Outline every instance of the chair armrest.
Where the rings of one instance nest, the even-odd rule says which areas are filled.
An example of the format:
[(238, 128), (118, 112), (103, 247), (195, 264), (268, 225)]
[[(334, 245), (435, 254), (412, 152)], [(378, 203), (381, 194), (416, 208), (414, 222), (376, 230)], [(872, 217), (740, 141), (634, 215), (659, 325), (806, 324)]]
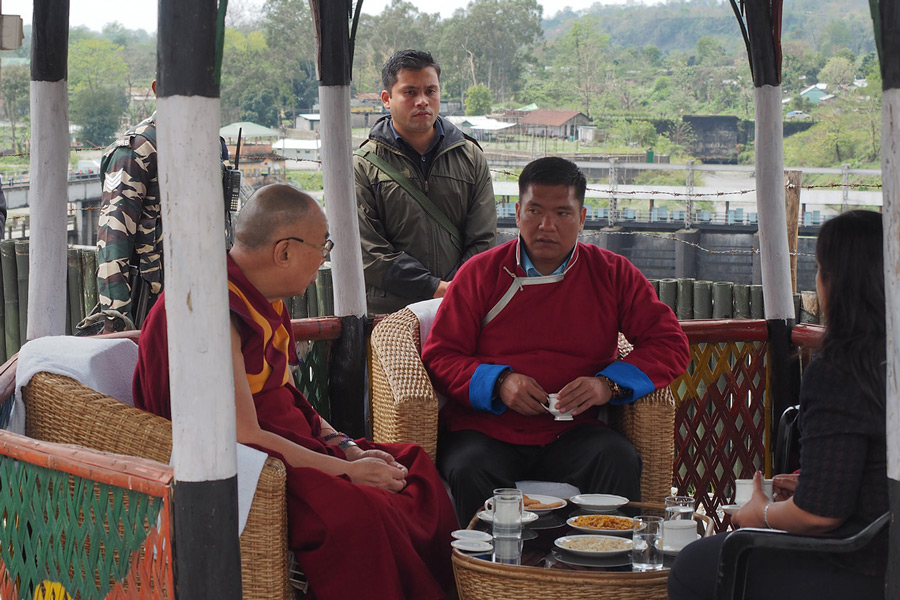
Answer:
[(418, 320), (412, 311), (406, 308), (385, 317), (373, 328), (370, 344), (371, 385), (370, 390), (374, 441), (382, 443), (414, 443), (423, 447), (433, 460), (436, 456), (438, 417), (438, 400), (420, 357), (419, 326)]
[(286, 497), (286, 468), (279, 459), (268, 457), (261, 472), (245, 527), (240, 537), (243, 600), (293, 599), (293, 593), (290, 587), (288, 575), (289, 568), (288, 527)]
[[(641, 501), (662, 503), (665, 497), (670, 495), (673, 481), (675, 404), (674, 398), (667, 386), (658, 389), (630, 404), (610, 406), (609, 419), (610, 426), (626, 436), (634, 446), (642, 460), (641, 489)], [(621, 360), (633, 350), (633, 346), (620, 331), (618, 338), (618, 353)]]
[(662, 387), (630, 404), (610, 406), (610, 426), (627, 437), (635, 447), (642, 460), (641, 487), (641, 501), (660, 503), (670, 494), (673, 478), (675, 402), (668, 387)]
[(716, 598), (720, 600), (743, 598), (743, 586), (750, 554), (756, 549), (779, 550), (788, 550), (793, 552), (846, 553), (857, 551), (872, 541), (890, 523), (892, 513), (886, 512), (859, 532), (848, 538), (827, 538), (815, 536), (802, 536), (776, 530), (751, 528), (743, 528), (729, 533), (722, 545), (716, 585)]
[[(168, 465), (172, 447), (171, 421), (130, 406), (89, 388), (69, 377), (42, 372), (34, 375), (30, 383), (21, 389), (26, 407), (26, 434), (37, 439), (59, 443), (73, 444), (107, 452), (147, 458)], [(246, 524), (240, 538), (243, 598), (247, 600), (287, 600), (293, 597), (288, 582), (288, 559), (285, 466), (278, 460), (269, 456), (261, 472)]]

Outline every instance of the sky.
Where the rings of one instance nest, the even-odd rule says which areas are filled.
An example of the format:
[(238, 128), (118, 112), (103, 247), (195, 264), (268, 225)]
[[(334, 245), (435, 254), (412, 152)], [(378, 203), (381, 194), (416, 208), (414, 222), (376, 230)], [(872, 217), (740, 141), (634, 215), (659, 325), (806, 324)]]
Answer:
[[(145, 29), (149, 31), (156, 31), (157, 7), (157, 0), (70, 0), (70, 27), (83, 26), (99, 31), (109, 22), (117, 21), (128, 29)], [(605, 4), (622, 4), (629, 0), (537, 0), (544, 8), (544, 17), (551, 16), (566, 5), (577, 11), (589, 7), (595, 2)], [(432, 13), (438, 10), (442, 17), (450, 17), (456, 9), (465, 7), (469, 0), (410, 0), (420, 11)], [(2, 0), (2, 14), (21, 16), (27, 25), (32, 21), (33, 0)], [(391, 0), (363, 0), (363, 13), (379, 14)], [(229, 0), (229, 7), (242, 5), (251, 10), (256, 9), (263, 4), (263, 0)], [(635, 3), (654, 4), (662, 0), (630, 0)]]

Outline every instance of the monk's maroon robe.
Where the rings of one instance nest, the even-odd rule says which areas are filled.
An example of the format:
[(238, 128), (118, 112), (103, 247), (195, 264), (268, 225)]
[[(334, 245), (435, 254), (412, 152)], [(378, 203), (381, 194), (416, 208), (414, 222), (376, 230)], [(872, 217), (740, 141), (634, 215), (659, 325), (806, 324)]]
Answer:
[[(399, 494), (350, 482), (346, 476), (336, 477), (313, 468), (291, 467), (278, 452), (259, 448), (287, 464), (289, 544), (309, 582), (313, 597), (319, 600), (367, 598), (394, 599), (440, 599), (451, 585), (450, 532), (457, 527), (453, 509), (430, 457), (420, 447), (409, 444), (373, 444), (362, 439), (356, 441), (362, 449), (376, 448), (388, 452), (409, 469), (406, 487)], [(311, 450), (343, 458), (343, 452), (334, 446), (326, 446), (320, 437), (321, 418), (292, 383), (288, 365), (297, 361), (289, 317), (284, 302), (270, 303), (256, 290), (229, 256), (228, 265), (230, 311), (241, 336), (242, 350), (260, 427)], [(152, 309), (142, 328), (133, 390), (136, 407), (171, 419), (169, 389), (165, 302), (164, 294)]]

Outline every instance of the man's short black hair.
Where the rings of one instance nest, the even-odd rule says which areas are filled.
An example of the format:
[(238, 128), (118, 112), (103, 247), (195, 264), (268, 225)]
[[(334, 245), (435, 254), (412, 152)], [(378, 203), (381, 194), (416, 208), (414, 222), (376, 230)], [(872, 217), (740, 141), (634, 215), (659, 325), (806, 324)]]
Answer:
[(415, 71), (419, 71), (428, 67), (433, 67), (436, 71), (439, 79), (441, 72), (441, 68), (429, 52), (410, 49), (396, 51), (387, 61), (384, 65), (382, 71), (382, 82), (385, 90), (390, 94), (393, 86), (397, 81), (399, 71), (405, 69)]
[(551, 156), (535, 160), (526, 165), (519, 177), (518, 183), (520, 199), (531, 184), (548, 185), (561, 185), (574, 187), (576, 197), (583, 208), (586, 189), (586, 178), (576, 164), (564, 158)]

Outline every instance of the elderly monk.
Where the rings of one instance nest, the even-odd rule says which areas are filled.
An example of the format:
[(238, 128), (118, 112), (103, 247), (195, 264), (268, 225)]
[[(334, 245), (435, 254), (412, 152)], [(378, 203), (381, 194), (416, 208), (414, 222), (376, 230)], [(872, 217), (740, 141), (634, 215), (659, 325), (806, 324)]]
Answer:
[[(287, 185), (276, 184), (260, 188), (242, 209), (235, 231), (235, 243), (227, 258), (231, 338), (237, 419), (237, 441), (260, 449), (286, 463), (288, 474), (288, 499), (289, 543), (309, 580), (313, 597), (319, 600), (371, 597), (373, 592), (383, 599), (441, 599), (452, 586), (450, 559), (450, 533), (456, 526), (453, 508), (429, 457), (419, 446), (404, 444), (372, 444), (363, 439), (354, 441), (321, 418), (293, 384), (288, 365), (298, 363), (288, 313), (283, 298), (303, 293), (332, 249), (325, 213), (311, 197)], [(165, 301), (164, 295), (151, 311), (140, 335), (139, 358), (134, 380), (135, 405), (170, 419)]]

